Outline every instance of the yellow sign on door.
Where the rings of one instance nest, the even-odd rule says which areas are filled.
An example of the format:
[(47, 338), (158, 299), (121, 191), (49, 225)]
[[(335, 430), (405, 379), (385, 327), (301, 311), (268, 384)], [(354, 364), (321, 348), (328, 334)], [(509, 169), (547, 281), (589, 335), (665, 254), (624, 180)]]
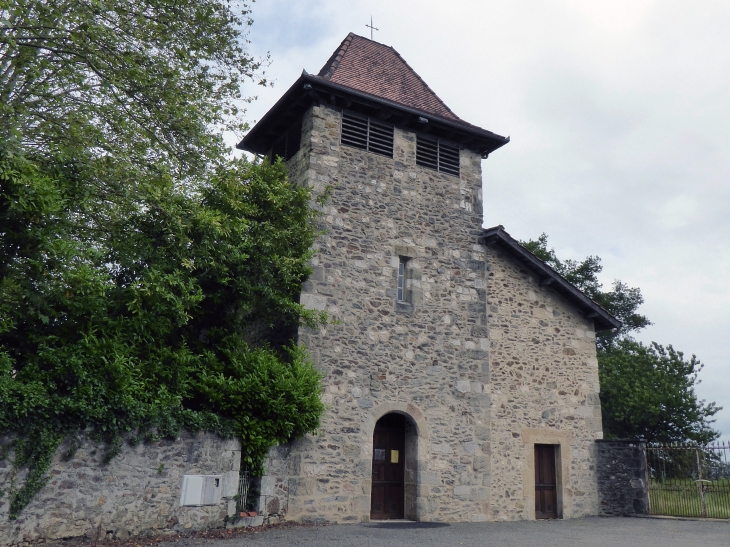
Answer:
[(391, 450), (391, 463), (396, 464), (399, 462), (399, 451), (397, 450)]

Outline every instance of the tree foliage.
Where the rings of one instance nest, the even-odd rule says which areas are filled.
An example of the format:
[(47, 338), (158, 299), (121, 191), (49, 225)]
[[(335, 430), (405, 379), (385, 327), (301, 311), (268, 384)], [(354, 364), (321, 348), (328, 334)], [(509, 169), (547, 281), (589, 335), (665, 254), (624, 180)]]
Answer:
[(126, 433), (132, 442), (177, 434), (183, 428), (242, 438), (243, 464), (257, 470), (270, 446), (315, 429), (322, 411), (320, 379), (304, 352), (282, 335), (271, 345), (250, 343), (252, 330), (322, 324), (326, 318), (297, 304), (316, 232), (309, 190), (288, 184), (284, 165), (230, 160), (221, 132), (246, 129), (240, 115), (244, 82), (266, 83), (260, 64), (247, 53), (246, 28), (252, 23), (247, 0), (137, 0), (0, 0), (0, 433), (14, 436), (15, 464), (30, 467), (26, 482), (11, 487), (11, 516), (16, 516), (45, 482), (50, 459), (62, 439), (84, 434), (106, 441), (112, 458)]
[(162, 165), (177, 178), (195, 176), (226, 155), (221, 140), (221, 129), (241, 130), (246, 126), (238, 116), (243, 82), (254, 79), (264, 84), (260, 63), (246, 53), (246, 29), (252, 22), (247, 1), (199, 0), (190, 3), (173, 0), (0, 0), (0, 140), (16, 139), (26, 147), (45, 154), (63, 152), (78, 157), (93, 158), (102, 163), (95, 171), (108, 184), (118, 177), (133, 181), (139, 170), (145, 173)]
[(0, 158), (0, 216), (2, 244), (0, 274), (0, 434), (17, 434), (19, 462), (31, 464), (30, 479), (12, 494), (11, 513), (15, 516), (42, 484), (51, 455), (62, 439), (86, 432), (109, 443), (112, 456), (124, 433), (137, 431), (139, 435), (175, 435), (181, 428), (209, 430), (242, 438), (244, 466), (259, 467), (269, 447), (317, 428), (321, 411), (319, 375), (297, 347), (252, 347), (246, 340), (246, 329), (262, 320), (271, 325), (307, 323), (313, 326), (324, 319), (296, 303), (316, 234), (308, 189), (289, 185), (283, 165), (232, 161), (194, 194), (163, 174), (140, 185), (132, 199), (119, 199), (99, 218), (100, 198), (71, 161), (31, 159), (6, 152)]
[(638, 438), (653, 442), (683, 442), (690, 441), (702, 444), (708, 443), (718, 437), (718, 433), (710, 427), (711, 419), (720, 409), (714, 402), (707, 404), (697, 398), (694, 387), (699, 382), (698, 375), (703, 366), (694, 354), (688, 359), (670, 345), (665, 347), (655, 343), (647, 346), (625, 338), (599, 354), (602, 409), (604, 429), (616, 438)]
[(519, 242), (623, 323), (622, 327), (613, 331), (599, 331), (596, 335), (604, 432), (608, 438), (636, 438), (659, 442), (687, 442), (707, 443), (717, 438), (720, 434), (711, 428), (712, 418), (720, 409), (714, 402), (708, 403), (697, 399), (694, 387), (700, 382), (698, 375), (703, 366), (694, 354), (688, 361), (670, 345), (665, 347), (656, 343), (646, 346), (633, 340), (631, 334), (651, 324), (647, 317), (637, 312), (644, 301), (639, 288), (632, 288), (619, 280), (614, 280), (611, 291), (605, 291), (597, 276), (602, 271), (601, 258), (592, 255), (581, 261), (559, 259), (553, 249), (548, 249), (548, 237), (544, 233), (537, 240)]

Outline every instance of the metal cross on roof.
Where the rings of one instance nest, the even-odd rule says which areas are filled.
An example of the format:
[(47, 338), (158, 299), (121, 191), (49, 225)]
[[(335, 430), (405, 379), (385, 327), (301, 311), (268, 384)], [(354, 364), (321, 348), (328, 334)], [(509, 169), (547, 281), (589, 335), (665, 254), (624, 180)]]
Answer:
[(373, 26), (373, 24), (372, 15), (371, 18), (370, 25), (364, 25), (368, 28), (370, 28), (371, 32), (371, 40), (373, 40), (373, 32), (374, 30), (378, 30), (379, 32), (379, 29)]

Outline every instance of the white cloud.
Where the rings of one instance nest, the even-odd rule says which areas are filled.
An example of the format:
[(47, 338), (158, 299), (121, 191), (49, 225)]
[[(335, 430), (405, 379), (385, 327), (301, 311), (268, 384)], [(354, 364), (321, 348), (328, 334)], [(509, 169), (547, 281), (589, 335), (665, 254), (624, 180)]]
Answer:
[(700, 211), (700, 205), (697, 200), (693, 197), (685, 195), (678, 195), (662, 203), (656, 211), (656, 222), (660, 228), (671, 231), (687, 227), (697, 222)]
[(253, 5), (252, 50), (260, 54), (270, 50), (274, 62), (268, 73), (276, 79), (276, 88), (256, 91), (260, 100), (250, 106), (249, 119), (259, 119), (304, 69), (317, 72), (350, 30), (366, 36), (371, 14), (378, 29), (375, 39), (393, 46), (460, 117), (513, 139), (483, 163), (486, 225), (503, 224), (515, 237), (526, 239), (546, 232), (561, 257), (581, 258), (590, 254), (602, 256), (606, 284), (616, 277), (641, 288), (647, 300), (643, 310), (654, 323), (640, 338), (670, 344), (705, 361), (699, 395), (725, 405), (717, 424), (730, 440), (730, 368), (726, 340), (730, 324), (730, 151), (730, 2), (689, 3), (676, 0), (516, 0), (504, 3), (492, 0), (416, 1), (268, 0)]

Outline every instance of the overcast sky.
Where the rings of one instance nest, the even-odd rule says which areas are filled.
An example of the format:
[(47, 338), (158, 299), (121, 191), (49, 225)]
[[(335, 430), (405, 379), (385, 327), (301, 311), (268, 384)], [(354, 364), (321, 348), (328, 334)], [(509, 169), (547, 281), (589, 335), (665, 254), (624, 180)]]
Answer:
[(604, 285), (618, 279), (641, 289), (646, 301), (641, 310), (654, 324), (636, 337), (645, 342), (655, 341), (698, 356), (704, 364), (698, 395), (724, 406), (715, 425), (730, 441), (730, 354), (727, 343), (730, 326), (730, 184), (730, 2), (661, 0), (426, 1), (260, 0), (254, 4), (250, 51), (259, 56), (269, 51), (273, 62), (266, 72), (275, 82), (273, 90), (251, 87), (247, 91), (258, 96), (246, 115), (249, 120), (259, 119), (304, 70), (316, 73), (350, 31), (370, 37), (365, 24), (373, 17), (376, 41), (393, 46), (457, 115), (467, 121), (510, 138), (511, 142), (483, 162), (485, 226), (503, 225), (513, 237), (525, 240), (546, 232), (559, 257), (581, 259), (591, 254), (602, 257)]

